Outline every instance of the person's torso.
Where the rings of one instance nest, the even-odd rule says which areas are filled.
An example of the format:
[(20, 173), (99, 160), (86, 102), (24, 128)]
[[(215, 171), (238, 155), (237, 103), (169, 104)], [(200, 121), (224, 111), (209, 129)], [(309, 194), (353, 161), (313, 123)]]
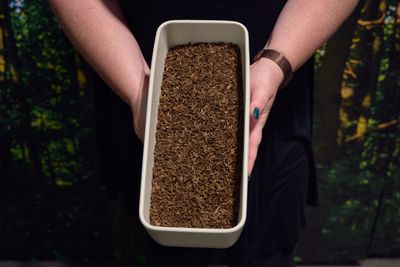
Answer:
[(145, 0), (139, 4), (135, 1), (127, 0), (120, 0), (121, 5), (125, 16), (131, 29), (138, 41), (138, 42), (146, 59), (149, 63), (156, 31), (159, 25), (168, 20), (179, 19), (230, 20), (238, 21), (245, 25), (249, 32), (251, 57), (264, 46), (266, 42), (278, 16), (286, 1), (282, 0), (270, 1), (260, 0), (234, 1), (226, 0), (209, 0), (195, 1), (175, 0), (171, 1)]
[[(231, 0), (206, 0), (189, 2), (184, 0), (161, 1), (157, 0), (145, 0), (139, 5), (136, 1), (126, 0), (120, 0), (121, 6), (130, 28), (137, 40), (145, 58), (150, 64), (156, 31), (159, 25), (168, 20), (179, 19), (198, 19), (231, 20), (238, 21), (245, 25), (249, 33), (250, 52), (251, 58), (265, 45), (280, 13), (287, 0), (249, 0), (245, 1)], [(289, 86), (279, 91), (268, 122), (274, 129), (284, 135), (298, 134), (309, 140), (311, 133), (311, 125), (310, 118), (312, 90), (313, 68), (311, 61), (295, 73), (293, 80)]]
[[(135, 1), (129, 0), (120, 0), (122, 10), (129, 26), (139, 44), (145, 58), (150, 65), (156, 31), (160, 24), (168, 20), (179, 19), (232, 20), (240, 22), (245, 25), (249, 32), (250, 50), (251, 58), (264, 46), (286, 1), (287, 0), (251, 0), (245, 1), (231, 0), (205, 0), (194, 2), (179, 0), (166, 1), (154, 0), (145, 0), (139, 4)], [(263, 133), (264, 138), (277, 135), (286, 140), (301, 140), (307, 150), (312, 170), (314, 165), (311, 148), (311, 140), (312, 122), (311, 118), (313, 90), (313, 62), (311, 59), (299, 69), (294, 75), (291, 83), (286, 87), (279, 90)], [(316, 204), (317, 200), (315, 173), (310, 169), (309, 203)], [(130, 181), (131, 177), (140, 175), (140, 163), (129, 167), (136, 172), (124, 180)], [(131, 132), (118, 140), (125, 148), (127, 139), (132, 139)], [(142, 151), (131, 147), (126, 151), (126, 156), (131, 156), (132, 151)], [(102, 99), (101, 107), (111, 100), (107, 97)], [(129, 110), (122, 101), (118, 102), (126, 108), (126, 115), (130, 115)], [(129, 191), (134, 189), (130, 186), (122, 186)], [(141, 147), (138, 142), (132, 147)], [(113, 183), (122, 184), (114, 179)], [(126, 195), (136, 195), (131, 192)], [(127, 125), (131, 125), (131, 122), (127, 121)], [(286, 151), (279, 148), (280, 152)]]

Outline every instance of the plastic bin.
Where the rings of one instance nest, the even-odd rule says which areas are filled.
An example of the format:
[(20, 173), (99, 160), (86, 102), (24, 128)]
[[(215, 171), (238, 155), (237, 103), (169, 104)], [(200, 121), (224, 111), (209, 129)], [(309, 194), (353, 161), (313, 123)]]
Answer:
[[(247, 195), (247, 188), (248, 176), (247, 171), (249, 128), (249, 49), (248, 32), (244, 25), (233, 21), (187, 20), (173, 20), (161, 24), (157, 30), (153, 52), (147, 104), (144, 147), (139, 212), (141, 222), (152, 238), (161, 245), (170, 246), (215, 248), (227, 248), (234, 244), (239, 237), (246, 219)], [(165, 60), (168, 49), (176, 45), (190, 43), (202, 42), (224, 42), (237, 44), (240, 48), (242, 72), (244, 109), (243, 162), (239, 206), (239, 216), (237, 225), (228, 229), (162, 227), (150, 225), (150, 202), (152, 182), (152, 170), (154, 162), (155, 134), (156, 129), (159, 100)]]

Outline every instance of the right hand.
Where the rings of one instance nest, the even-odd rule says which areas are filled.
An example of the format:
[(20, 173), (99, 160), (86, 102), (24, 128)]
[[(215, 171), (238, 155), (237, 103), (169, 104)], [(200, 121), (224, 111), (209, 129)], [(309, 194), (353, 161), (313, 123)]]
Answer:
[(258, 153), (258, 149), (262, 139), (262, 132), (265, 125), (272, 106), (274, 102), (277, 91), (284, 78), (283, 73), (277, 64), (269, 59), (262, 58), (250, 66), (250, 89), (251, 101), (250, 105), (251, 109), (250, 128), (248, 170), (248, 174), (250, 177)]
[(145, 123), (146, 117), (147, 98), (148, 94), (148, 88), (149, 82), (150, 70), (147, 64), (148, 63), (144, 63), (144, 70), (142, 74), (142, 80), (140, 88), (133, 97), (130, 102), (130, 106), (132, 111), (133, 118), (133, 122), (134, 130), (139, 139), (143, 142), (144, 140)]

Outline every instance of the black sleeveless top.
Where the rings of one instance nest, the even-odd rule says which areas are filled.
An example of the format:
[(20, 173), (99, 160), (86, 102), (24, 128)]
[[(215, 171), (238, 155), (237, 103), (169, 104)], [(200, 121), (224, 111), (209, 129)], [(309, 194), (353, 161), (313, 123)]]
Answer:
[[(205, 19), (232, 20), (240, 22), (245, 25), (249, 32), (250, 50), (251, 59), (264, 46), (286, 1), (282, 0), (267, 1), (263, 0), (250, 0), (246, 1), (230, 0), (206, 0), (189, 2), (184, 0), (161, 1), (153, 0), (141, 1), (140, 6), (136, 1), (126, 0), (119, 0), (128, 24), (136, 39), (148, 64), (150, 65), (156, 31), (159, 25), (167, 20), (178, 19)], [(283, 89), (279, 90), (265, 127), (286, 140), (296, 140), (304, 144), (310, 162), (310, 173), (307, 196), (307, 203), (311, 205), (317, 205), (318, 200), (314, 161), (311, 146), (313, 81), (314, 77), (313, 63), (311, 59), (296, 71), (290, 84)], [(125, 167), (119, 168), (121, 172), (135, 177), (135, 184), (139, 180), (141, 168), (141, 146), (138, 140), (130, 141), (137, 151), (135, 158), (126, 159), (123, 152), (118, 163), (125, 162), (127, 167), (135, 169), (134, 174)], [(111, 192), (124, 191), (133, 186), (129, 180), (124, 178), (120, 182), (115, 175), (115, 168), (102, 173), (105, 183), (111, 188)], [(100, 111), (104, 116), (112, 116), (116, 109), (123, 110), (126, 114), (130, 114), (127, 107), (123, 108), (116, 104), (108, 107), (106, 112), (103, 105)], [(115, 126), (120, 131), (126, 130), (130, 133), (128, 138), (133, 139), (129, 115), (125, 115), (128, 124), (123, 127), (119, 125)], [(107, 149), (104, 144), (99, 153), (110, 153), (111, 146)], [(109, 166), (111, 161), (118, 161), (118, 157), (113, 156), (105, 160)], [(126, 144), (116, 145), (122, 149), (130, 147)], [(137, 196), (139, 191), (129, 193)], [(122, 121), (124, 116), (117, 115)], [(107, 139), (112, 142), (118, 142), (115, 140)], [(132, 207), (135, 212), (137, 207)], [(115, 179), (108, 177), (113, 175)], [(131, 155), (132, 151), (126, 153)]]

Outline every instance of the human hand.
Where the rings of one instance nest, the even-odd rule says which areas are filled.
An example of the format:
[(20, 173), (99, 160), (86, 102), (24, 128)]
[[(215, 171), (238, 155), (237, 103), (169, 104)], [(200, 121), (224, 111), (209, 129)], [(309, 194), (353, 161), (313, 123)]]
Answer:
[(250, 96), (251, 100), (250, 107), (250, 131), (249, 150), (248, 171), (248, 175), (250, 176), (256, 159), (259, 145), (262, 139), (262, 131), (266, 122), (277, 92), (283, 80), (283, 72), (275, 62), (265, 58), (261, 58), (250, 66)]
[(132, 111), (133, 121), (134, 130), (139, 139), (143, 142), (144, 140), (145, 123), (146, 117), (147, 98), (148, 94), (148, 90), (150, 71), (147, 63), (144, 63), (144, 68), (143, 72), (141, 76), (140, 89), (136, 91), (132, 98), (130, 102), (130, 106)]

